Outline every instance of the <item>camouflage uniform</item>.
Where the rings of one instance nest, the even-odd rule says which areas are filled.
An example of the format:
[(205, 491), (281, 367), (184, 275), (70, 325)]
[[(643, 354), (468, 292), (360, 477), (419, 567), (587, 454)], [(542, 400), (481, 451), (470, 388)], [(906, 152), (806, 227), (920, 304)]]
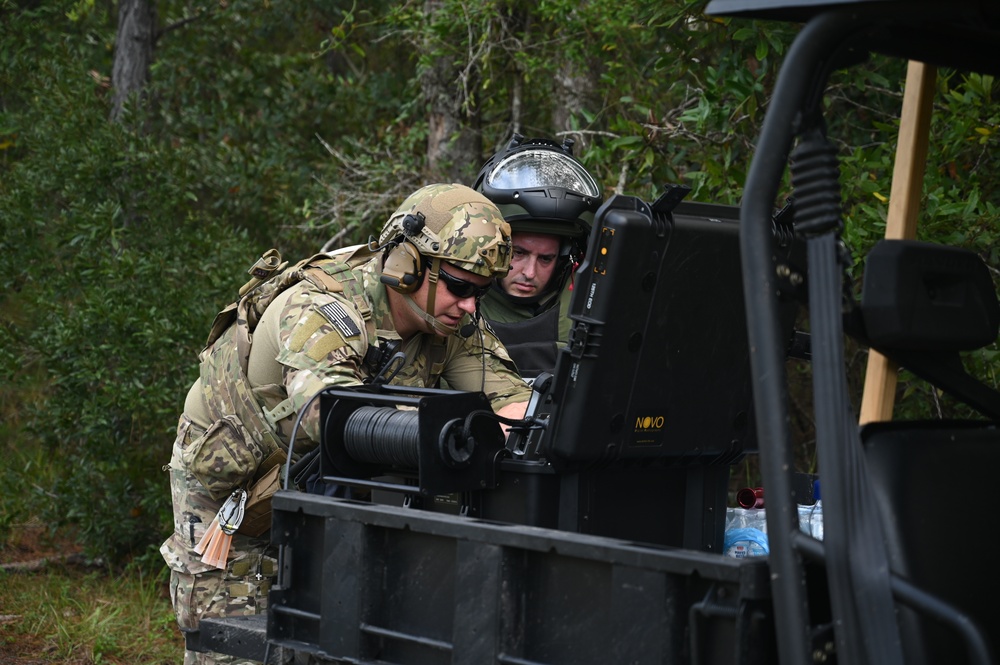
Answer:
[[(169, 464), (175, 529), (160, 549), (171, 571), (171, 598), (181, 630), (196, 631), (200, 618), (256, 614), (266, 609), (268, 589), (276, 573), (276, 562), (266, 534), (258, 538), (234, 534), (226, 571), (207, 566), (193, 549), (234, 487), (245, 487), (270, 460), (286, 458), (292, 427), (301, 409), (324, 387), (359, 385), (371, 373), (363, 361), (370, 346), (397, 339), (385, 286), (379, 280), (380, 255), (375, 255), (364, 245), (327, 255), (318, 255), (282, 271), (250, 289), (248, 294), (221, 314), (201, 358), (201, 376), (188, 395)], [(436, 386), (444, 380), (451, 388), (485, 392), (495, 408), (527, 400), (531, 392), (517, 374), (503, 346), (490, 331), (469, 337), (416, 334), (401, 345), (408, 361), (392, 382), (404, 386)], [(314, 400), (302, 420), (294, 443), (293, 460), (316, 446), (319, 439), (318, 400)], [(185, 663), (241, 662), (227, 657), (186, 652)]]

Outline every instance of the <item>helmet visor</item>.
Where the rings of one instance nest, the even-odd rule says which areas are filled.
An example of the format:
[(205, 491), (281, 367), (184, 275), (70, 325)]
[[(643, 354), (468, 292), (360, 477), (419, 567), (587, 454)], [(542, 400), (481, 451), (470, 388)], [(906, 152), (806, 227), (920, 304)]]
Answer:
[(600, 190), (594, 178), (578, 163), (566, 155), (550, 150), (540, 150), (528, 149), (511, 155), (501, 160), (486, 178), (486, 185), (495, 190), (520, 190), (545, 187), (560, 187), (585, 197), (599, 198)]

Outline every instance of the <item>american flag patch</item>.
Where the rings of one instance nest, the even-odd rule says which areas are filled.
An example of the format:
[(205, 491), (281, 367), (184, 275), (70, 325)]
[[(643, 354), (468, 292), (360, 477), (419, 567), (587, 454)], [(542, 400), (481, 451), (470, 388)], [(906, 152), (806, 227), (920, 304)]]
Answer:
[(327, 304), (319, 308), (320, 314), (333, 325), (336, 330), (346, 339), (360, 335), (361, 331), (342, 305), (336, 301)]

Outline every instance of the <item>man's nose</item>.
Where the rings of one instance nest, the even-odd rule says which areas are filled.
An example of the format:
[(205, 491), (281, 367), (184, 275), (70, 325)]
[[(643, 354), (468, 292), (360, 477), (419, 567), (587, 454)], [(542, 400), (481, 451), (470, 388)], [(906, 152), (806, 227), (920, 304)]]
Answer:
[(469, 314), (474, 314), (476, 307), (476, 299), (473, 295), (466, 298), (462, 298), (457, 301), (458, 308), (463, 312)]
[(526, 277), (533, 279), (536, 273), (537, 263), (534, 257), (528, 257), (524, 262), (522, 270), (522, 274)]

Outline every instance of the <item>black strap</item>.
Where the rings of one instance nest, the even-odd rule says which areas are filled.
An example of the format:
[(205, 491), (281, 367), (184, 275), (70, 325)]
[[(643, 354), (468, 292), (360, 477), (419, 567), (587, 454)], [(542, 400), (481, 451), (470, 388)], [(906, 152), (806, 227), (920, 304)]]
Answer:
[(902, 664), (904, 660), (891, 587), (891, 578), (883, 531), (862, 451), (858, 424), (851, 405), (844, 370), (842, 311), (842, 266), (839, 257), (839, 238), (835, 231), (810, 238), (808, 242), (809, 288), (812, 360), (818, 456), (823, 485), (825, 534), (824, 546), (833, 614), (836, 625), (838, 660), (849, 663), (866, 663), (870, 665)]
[(850, 258), (841, 243), (842, 216), (836, 152), (819, 124), (802, 131), (801, 139), (792, 156), (792, 181), (796, 191), (797, 231), (807, 238), (807, 261), (809, 268), (809, 309), (817, 453), (823, 485), (825, 530), (823, 542), (839, 661), (859, 665), (901, 665), (904, 661), (891, 584), (891, 575), (883, 530), (861, 446), (860, 431), (849, 394), (845, 372), (843, 303), (849, 297), (843, 277)]
[(380, 384), (389, 382), (405, 363), (405, 355), (401, 354), (399, 350), (402, 344), (401, 340), (381, 340), (378, 346), (370, 344), (363, 360), (364, 365), (370, 377), (364, 382), (369, 383)]

